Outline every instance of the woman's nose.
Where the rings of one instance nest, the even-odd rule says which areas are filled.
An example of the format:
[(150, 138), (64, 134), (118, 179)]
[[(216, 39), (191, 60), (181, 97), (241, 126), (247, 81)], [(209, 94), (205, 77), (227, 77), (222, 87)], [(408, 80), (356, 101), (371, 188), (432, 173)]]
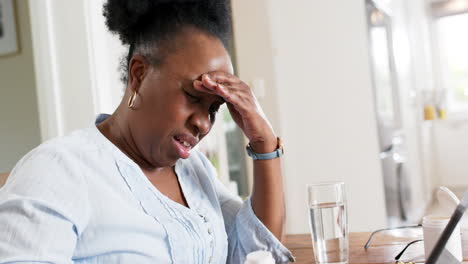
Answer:
[(198, 134), (198, 136), (203, 136), (207, 134), (210, 130), (212, 125), (209, 114), (208, 115), (207, 111), (202, 111), (201, 109), (195, 112), (194, 112), (190, 118), (190, 122)]

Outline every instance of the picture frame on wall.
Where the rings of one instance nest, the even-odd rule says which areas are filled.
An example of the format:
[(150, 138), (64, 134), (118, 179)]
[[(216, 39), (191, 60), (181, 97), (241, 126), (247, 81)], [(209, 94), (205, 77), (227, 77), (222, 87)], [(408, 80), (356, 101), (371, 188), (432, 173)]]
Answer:
[(0, 0), (0, 56), (8, 55), (13, 54), (18, 52), (18, 45), (16, 28), (15, 11), (14, 4), (13, 0)]

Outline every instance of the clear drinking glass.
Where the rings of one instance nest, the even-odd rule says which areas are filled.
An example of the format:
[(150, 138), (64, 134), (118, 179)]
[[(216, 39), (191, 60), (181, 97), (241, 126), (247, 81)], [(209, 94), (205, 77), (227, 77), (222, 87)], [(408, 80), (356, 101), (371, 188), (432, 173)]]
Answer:
[(345, 189), (343, 182), (332, 182), (330, 183), (324, 183), (307, 185), (308, 202), (309, 210), (309, 221), (316, 264), (348, 264), (349, 246), (348, 223)]

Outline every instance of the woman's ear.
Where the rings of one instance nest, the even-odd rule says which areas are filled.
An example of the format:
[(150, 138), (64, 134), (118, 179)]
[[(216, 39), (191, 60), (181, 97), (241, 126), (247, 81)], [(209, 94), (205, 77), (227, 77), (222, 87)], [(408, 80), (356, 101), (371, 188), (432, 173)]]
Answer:
[(146, 60), (143, 56), (139, 55), (133, 55), (129, 63), (128, 72), (128, 85), (132, 93), (133, 92), (138, 92), (139, 89), (141, 84), (149, 69), (149, 66)]

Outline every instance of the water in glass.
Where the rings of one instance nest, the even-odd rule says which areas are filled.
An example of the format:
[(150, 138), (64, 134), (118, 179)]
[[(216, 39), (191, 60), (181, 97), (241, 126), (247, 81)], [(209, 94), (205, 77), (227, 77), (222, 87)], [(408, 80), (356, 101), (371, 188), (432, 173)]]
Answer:
[(314, 251), (316, 255), (316, 261), (320, 264), (348, 264), (348, 246), (347, 217), (345, 203), (323, 203), (318, 205), (309, 206), (310, 210), (310, 223), (312, 240)]

